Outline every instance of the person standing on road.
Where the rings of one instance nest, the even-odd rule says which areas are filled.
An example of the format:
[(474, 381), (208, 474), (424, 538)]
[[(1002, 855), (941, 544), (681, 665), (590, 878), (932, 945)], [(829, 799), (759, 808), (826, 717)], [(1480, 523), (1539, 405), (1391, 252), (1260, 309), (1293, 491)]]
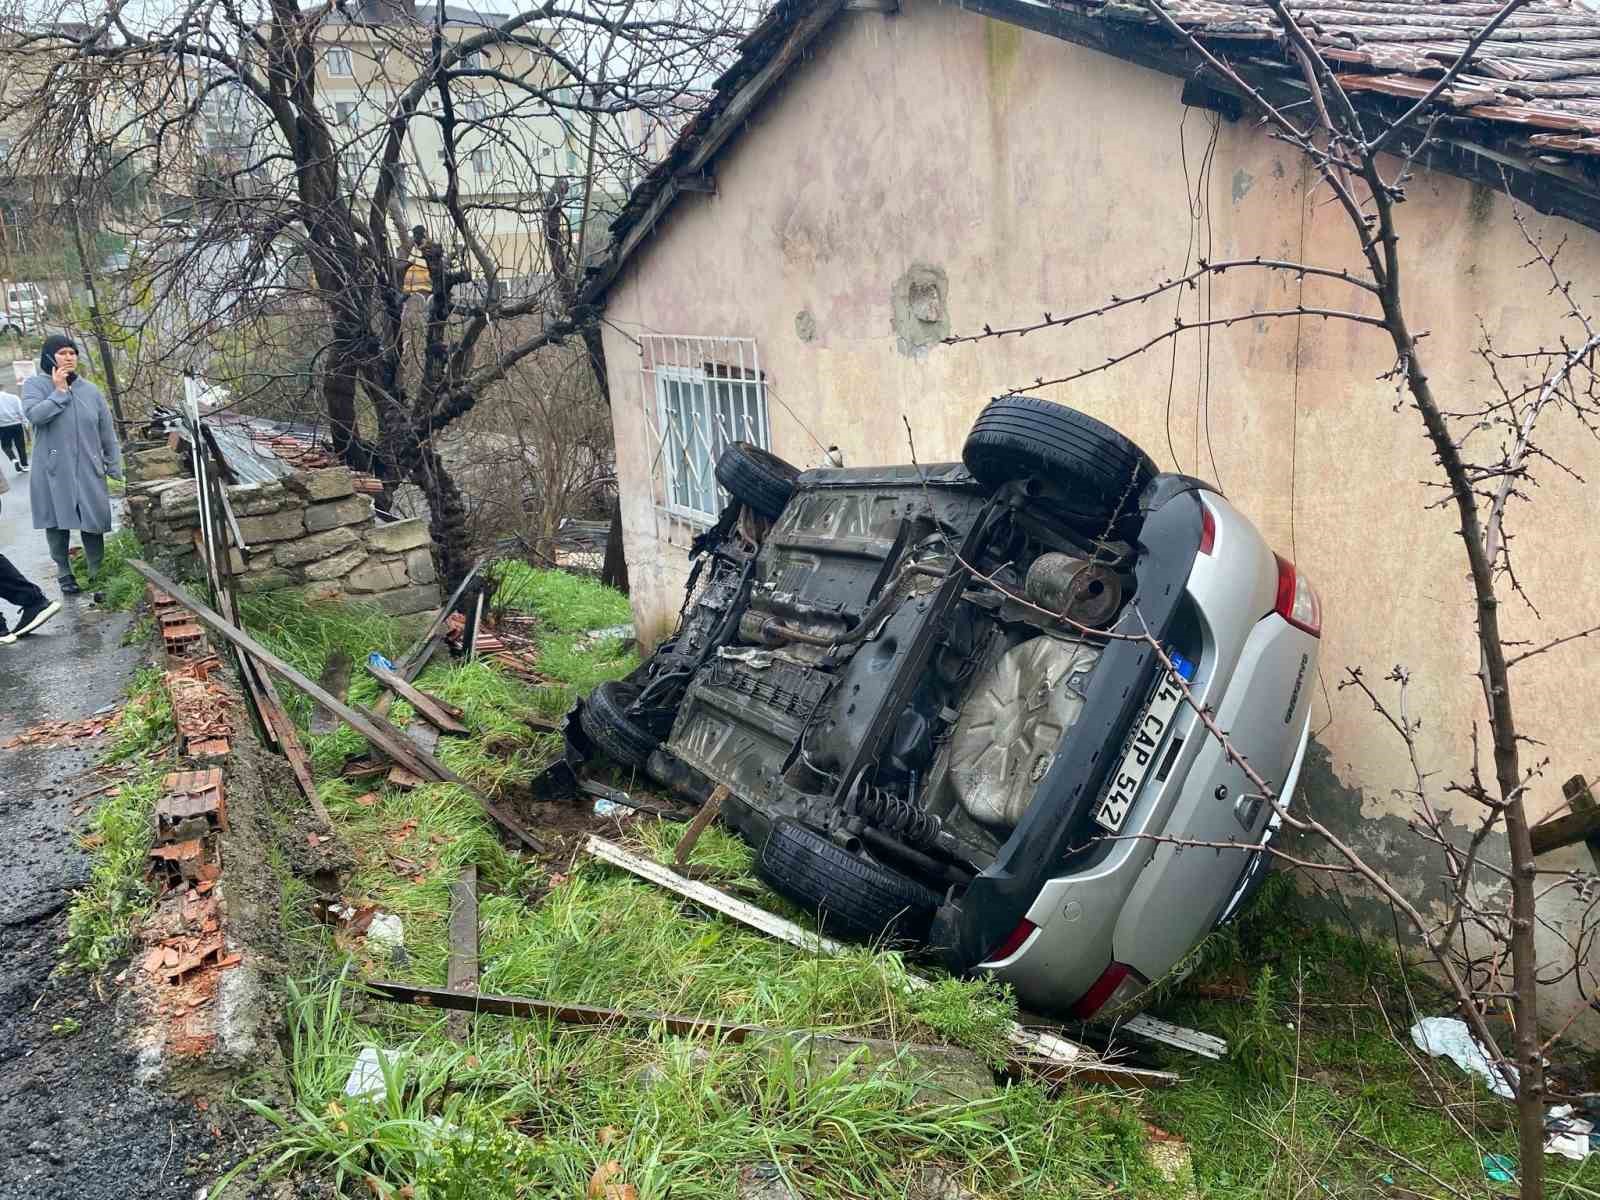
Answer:
[(21, 397), (11, 391), (0, 389), (0, 451), (4, 452), (19, 472), (27, 472), (29, 468), (24, 421), (25, 417)]
[(123, 478), (121, 449), (109, 407), (98, 387), (77, 374), (78, 352), (70, 338), (54, 334), (45, 341), (40, 360), (41, 373), (29, 378), (22, 387), (23, 409), (35, 435), (34, 458), (41, 469), (31, 475), (30, 494), (35, 528), (44, 530), (63, 595), (80, 593), (72, 573), (68, 552), (70, 531), (79, 529), (91, 579), (97, 577), (103, 556), (105, 534), (113, 527), (107, 478)]
[[(60, 610), (60, 602), (48, 600), (42, 590), (20, 573), (4, 554), (0, 552), (0, 599), (19, 608), (21, 612), (15, 630), (8, 630), (4, 617), (0, 614), (0, 645), (10, 645), (20, 637), (36, 630)], [(0, 496), (8, 493), (10, 486), (4, 475), (0, 473)]]

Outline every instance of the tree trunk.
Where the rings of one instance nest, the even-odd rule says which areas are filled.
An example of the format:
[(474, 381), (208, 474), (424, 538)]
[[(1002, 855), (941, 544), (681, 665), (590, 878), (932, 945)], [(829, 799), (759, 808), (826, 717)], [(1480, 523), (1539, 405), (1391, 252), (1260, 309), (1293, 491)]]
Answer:
[(601, 582), (627, 595), (630, 591), (630, 583), (624, 547), (619, 497), (611, 502), (610, 524), (601, 574)]
[(468, 515), (464, 499), (439, 454), (430, 446), (423, 446), (418, 453), (418, 465), (411, 478), (424, 492), (430, 511), (430, 531), (433, 537), (435, 564), (445, 592), (453, 591), (471, 565), (467, 523)]

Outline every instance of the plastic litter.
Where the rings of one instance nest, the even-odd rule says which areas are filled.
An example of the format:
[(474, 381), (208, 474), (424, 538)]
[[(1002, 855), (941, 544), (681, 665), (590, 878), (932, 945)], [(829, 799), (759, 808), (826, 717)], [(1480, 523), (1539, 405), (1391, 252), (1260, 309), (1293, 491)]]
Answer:
[(343, 1090), (345, 1095), (352, 1098), (375, 1098), (383, 1096), (386, 1087), (383, 1071), (384, 1064), (392, 1064), (398, 1055), (369, 1046), (360, 1051), (353, 1065)]
[(403, 921), (395, 914), (379, 913), (374, 915), (366, 933), (368, 947), (380, 949), (397, 949), (404, 947)]
[(1516, 1164), (1514, 1159), (1504, 1155), (1491, 1154), (1483, 1156), (1482, 1165), (1486, 1179), (1491, 1182), (1500, 1183), (1510, 1183), (1515, 1179)]
[(390, 672), (395, 670), (394, 664), (388, 658), (377, 652), (371, 652), (368, 657), (368, 664)]
[(1546, 1124), (1547, 1135), (1544, 1147), (1546, 1154), (1555, 1154), (1580, 1163), (1591, 1154), (1591, 1135), (1594, 1130), (1593, 1122), (1587, 1118), (1575, 1117), (1571, 1105), (1562, 1105), (1551, 1108), (1547, 1113)]
[(1482, 1048), (1459, 1018), (1437, 1017), (1424, 1017), (1411, 1027), (1410, 1034), (1415, 1045), (1430, 1056), (1447, 1056), (1462, 1069), (1483, 1079), (1492, 1093), (1506, 1099), (1514, 1098), (1512, 1084), (1516, 1078), (1511, 1067), (1504, 1068), (1511, 1081), (1492, 1068)]
[(600, 798), (595, 801), (593, 810), (596, 815), (603, 817), (617, 816), (629, 814), (631, 810), (613, 801), (604, 798)]

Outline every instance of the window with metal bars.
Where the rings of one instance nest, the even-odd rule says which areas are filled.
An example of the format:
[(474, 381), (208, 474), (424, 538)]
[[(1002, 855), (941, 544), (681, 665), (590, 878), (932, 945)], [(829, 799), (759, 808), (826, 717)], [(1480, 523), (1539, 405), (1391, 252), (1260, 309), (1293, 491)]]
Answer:
[(654, 370), (661, 446), (662, 482), (666, 508), (677, 514), (698, 521), (713, 522), (728, 498), (716, 484), (714, 466), (723, 448), (732, 441), (746, 441), (768, 449), (770, 438), (765, 382), (759, 370), (706, 361), (698, 365), (658, 364)]

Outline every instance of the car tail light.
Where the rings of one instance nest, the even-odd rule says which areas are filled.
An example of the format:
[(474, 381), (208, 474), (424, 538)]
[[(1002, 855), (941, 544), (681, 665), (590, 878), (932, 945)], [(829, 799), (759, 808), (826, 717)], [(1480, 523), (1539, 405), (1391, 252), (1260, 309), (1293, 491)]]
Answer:
[(1126, 964), (1113, 961), (1091, 987), (1073, 1006), (1071, 1011), (1074, 1018), (1087, 1021), (1109, 1005), (1114, 1009), (1132, 1000), (1149, 985), (1137, 971)]
[(1321, 610), (1319, 598), (1307, 580), (1299, 573), (1294, 565), (1280, 556), (1276, 556), (1278, 575), (1275, 611), (1291, 624), (1319, 639), (1321, 630)]
[(1214, 515), (1208, 505), (1202, 499), (1201, 503), (1202, 513), (1202, 531), (1199, 546), (1199, 552), (1208, 555), (1212, 554), (1214, 549), (1216, 533), (1216, 524)]
[(1010, 957), (1018, 951), (1037, 927), (1034, 923), (1024, 917), (1012, 932), (986, 956), (983, 965), (1000, 962)]

